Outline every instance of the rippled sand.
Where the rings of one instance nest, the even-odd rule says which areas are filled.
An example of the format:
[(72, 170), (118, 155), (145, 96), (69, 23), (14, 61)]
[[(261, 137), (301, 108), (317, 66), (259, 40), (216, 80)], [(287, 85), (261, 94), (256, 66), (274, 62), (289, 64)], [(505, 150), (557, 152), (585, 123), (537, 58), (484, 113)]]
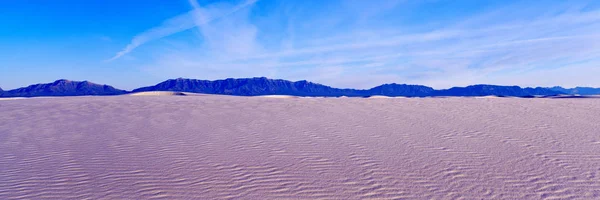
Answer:
[(260, 98), (217, 96), (118, 96), (114, 97), (73, 97), (0, 101), (0, 199), (324, 199), (600, 199), (600, 99), (440, 98), (399, 98), (377, 99), (355, 98)]

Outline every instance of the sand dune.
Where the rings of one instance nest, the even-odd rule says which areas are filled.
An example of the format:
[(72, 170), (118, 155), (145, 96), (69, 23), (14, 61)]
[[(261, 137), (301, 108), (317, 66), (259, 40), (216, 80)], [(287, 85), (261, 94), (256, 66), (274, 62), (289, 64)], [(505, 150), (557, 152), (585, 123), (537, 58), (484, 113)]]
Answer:
[(2, 100), (16, 100), (21, 99), (25, 99), (27, 98), (19, 97), (7, 97), (9, 98), (6, 97), (4, 98), (0, 98), (0, 102)]
[(257, 96), (255, 97), (271, 98), (299, 98), (298, 96), (284, 95), (260, 95), (262, 96)]
[(204, 95), (206, 94), (192, 93), (183, 92), (165, 91), (149, 91), (147, 92), (140, 92), (128, 94), (126, 95), (133, 96), (193, 96)]
[(379, 95), (374, 95), (372, 96), (367, 97), (370, 98), (377, 98), (375, 99), (384, 98), (394, 98), (394, 97)]
[(444, 98), (391, 98), (374, 101), (362, 98), (296, 98), (286, 99), (210, 96), (181, 98), (148, 96), (78, 97), (32, 99), (25, 101), (0, 101), (0, 199), (600, 199), (600, 101), (596, 99)]
[(484, 96), (472, 97), (475, 98), (484, 98), (482, 99), (489, 98), (503, 98), (498, 96), (492, 95), (487, 95), (489, 96)]
[(573, 98), (600, 98), (600, 95), (561, 95), (557, 96), (551, 96), (547, 98), (559, 98), (557, 99), (564, 98), (568, 98), (566, 99)]

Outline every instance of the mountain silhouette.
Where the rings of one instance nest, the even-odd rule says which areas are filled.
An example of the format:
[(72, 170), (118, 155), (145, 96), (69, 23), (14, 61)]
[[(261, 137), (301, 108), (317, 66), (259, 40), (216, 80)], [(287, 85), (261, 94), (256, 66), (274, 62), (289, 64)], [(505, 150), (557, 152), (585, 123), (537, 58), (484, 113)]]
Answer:
[(600, 94), (600, 88), (584, 87), (567, 88), (559, 87), (561, 86), (550, 87), (549, 89), (556, 91), (562, 92), (566, 94), (570, 94), (573, 95), (577, 94), (580, 95), (596, 95)]
[[(344, 96), (355, 97), (362, 97), (378, 95), (389, 96), (418, 97), (443, 96), (487, 96), (491, 95), (498, 96), (528, 97), (539, 96), (552, 96), (564, 94), (574, 94), (589, 95), (600, 94), (600, 88), (579, 87), (567, 89), (558, 86), (550, 88), (537, 87), (533, 88), (529, 87), (488, 85), (483, 84), (464, 87), (454, 87), (447, 89), (438, 90), (422, 85), (412, 85), (391, 83), (381, 85), (368, 89), (340, 89), (304, 80), (298, 81), (291, 81), (279, 79), (271, 79), (264, 77), (257, 77), (253, 78), (231, 78), (215, 81), (180, 78), (167, 80), (153, 86), (141, 87), (130, 92), (163, 91), (170, 91), (245, 96), (274, 95), (311, 96), (336, 97)], [(117, 95), (131, 93), (127, 91), (118, 89), (111, 86), (97, 84), (87, 81), (73, 81), (62, 79), (51, 83), (30, 85), (26, 87), (5, 91), (0, 88), (0, 97), (25, 97), (48, 96), (72, 96), (95, 95)]]
[(393, 84), (386, 84), (367, 90), (331, 88), (332, 87), (303, 80), (294, 82), (280, 79), (269, 79), (265, 77), (256, 77), (254, 78), (229, 79), (210, 81), (205, 80), (185, 79), (181, 78), (168, 80), (160, 83), (154, 86), (145, 87), (133, 90), (132, 92), (153, 91), (173, 91), (190, 92), (212, 94), (219, 94), (245, 96), (270, 95), (318, 96), (334, 97), (339, 96), (347, 96), (351, 97), (377, 95), (400, 96), (408, 96), (413, 97), (422, 96), (426, 96), (434, 90), (429, 87), (417, 85)]
[(458, 87), (442, 90), (436, 90), (430, 87), (419, 85), (395, 84), (397, 83), (385, 84), (366, 90), (333, 88), (325, 85), (309, 82), (304, 80), (295, 82), (278, 79), (270, 79), (263, 77), (258, 77), (254, 78), (228, 79), (211, 81), (179, 78), (165, 81), (153, 86), (145, 87), (133, 90), (132, 92), (155, 91), (173, 91), (215, 94), (235, 95), (242, 96), (273, 95), (314, 96), (347, 96), (351, 97), (380, 95), (387, 96), (421, 97), (432, 96), (486, 96), (490, 95), (503, 96), (511, 96), (524, 97), (540, 95), (544, 96), (553, 95), (566, 94), (562, 92), (540, 87), (534, 88), (523, 88), (516, 86), (476, 85), (464, 87)]
[(339, 89), (303, 80), (294, 82), (280, 79), (270, 79), (263, 77), (257, 77), (253, 78), (244, 78), (236, 79), (232, 78), (221, 80), (210, 81), (206, 80), (184, 79), (185, 78), (170, 79), (153, 86), (139, 88), (132, 91), (133, 92), (156, 91), (174, 91), (213, 94), (233, 95), (244, 96), (271, 95), (285, 95), (308, 96), (358, 96), (363, 95), (359, 90), (347, 89)]
[(419, 85), (415, 85), (399, 84), (393, 83), (391, 84), (385, 84), (369, 89), (367, 92), (368, 95), (398, 96), (413, 97), (420, 97), (431, 96), (435, 91), (433, 88), (425, 86)]
[(114, 87), (106, 85), (101, 85), (86, 81), (73, 81), (62, 79), (50, 83), (42, 84), (36, 84), (25, 87), (12, 90), (6, 91), (1, 94), (4, 97), (24, 97), (47, 96), (72, 96), (95, 95), (116, 95), (123, 94), (127, 93), (127, 91), (116, 89)]
[(435, 92), (434, 96), (492, 96), (509, 96), (518, 97), (541, 96), (548, 96), (564, 94), (565, 93), (545, 88), (540, 87), (532, 88), (522, 88), (518, 86), (505, 86), (489, 85), (481, 84), (479, 85), (473, 85), (465, 87), (454, 87), (449, 89), (439, 90)]

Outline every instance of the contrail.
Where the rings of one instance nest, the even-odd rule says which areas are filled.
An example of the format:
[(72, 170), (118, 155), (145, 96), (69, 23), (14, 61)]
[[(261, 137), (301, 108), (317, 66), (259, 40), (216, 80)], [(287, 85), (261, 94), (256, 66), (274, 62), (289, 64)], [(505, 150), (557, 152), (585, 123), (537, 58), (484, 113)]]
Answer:
[(194, 9), (194, 10), (188, 12), (169, 19), (163, 22), (160, 26), (152, 28), (135, 36), (127, 46), (113, 57), (107, 60), (109, 62), (117, 59), (130, 52), (139, 46), (150, 41), (158, 39), (183, 31), (208, 23), (217, 19), (225, 17), (257, 2), (259, 0), (248, 0), (236, 6), (229, 10), (213, 16), (207, 16), (200, 6), (195, 0), (188, 0)]

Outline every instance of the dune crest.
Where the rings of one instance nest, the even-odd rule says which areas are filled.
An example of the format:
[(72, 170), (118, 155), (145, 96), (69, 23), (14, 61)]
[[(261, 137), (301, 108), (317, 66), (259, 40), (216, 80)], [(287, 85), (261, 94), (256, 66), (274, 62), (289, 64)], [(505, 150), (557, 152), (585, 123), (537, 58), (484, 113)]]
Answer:
[(13, 100), (24, 99), (28, 99), (24, 97), (7, 97), (5, 98), (0, 98), (0, 100)]
[(271, 98), (299, 98), (298, 96), (284, 95), (260, 95), (262, 96), (257, 96), (255, 97)]
[(140, 92), (129, 94), (127, 95), (134, 96), (185, 96), (187, 95), (183, 92), (164, 91), (151, 91), (149, 92)]
[(389, 98), (394, 98), (394, 97), (379, 95), (372, 95), (374, 96), (370, 96), (367, 98), (374, 99)]

